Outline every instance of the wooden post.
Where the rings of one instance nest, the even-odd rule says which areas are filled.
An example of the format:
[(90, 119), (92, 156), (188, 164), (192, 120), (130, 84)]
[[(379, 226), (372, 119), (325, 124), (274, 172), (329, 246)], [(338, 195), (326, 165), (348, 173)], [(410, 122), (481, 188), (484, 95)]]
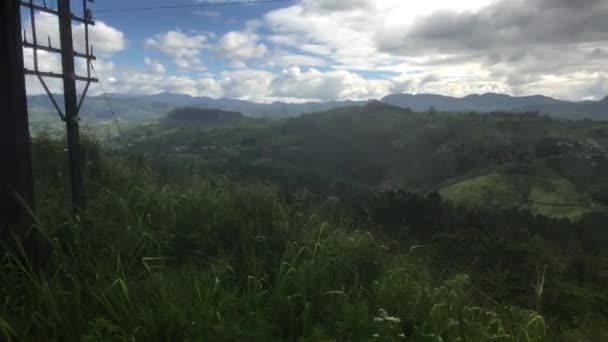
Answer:
[(30, 139), (25, 82), (22, 43), (20, 0), (1, 0), (0, 5), (0, 237), (7, 238), (12, 232), (20, 235), (31, 226), (32, 219), (25, 206), (33, 207), (33, 189)]
[(72, 30), (72, 15), (70, 7), (70, 0), (58, 0), (59, 28), (60, 36), (63, 84), (65, 107), (65, 115), (67, 134), (67, 141), (70, 169), (72, 196), (72, 204), (73, 208), (76, 213), (85, 206), (85, 200), (80, 145), (78, 109), (78, 102), (76, 88), (76, 78), (74, 64), (74, 54)]

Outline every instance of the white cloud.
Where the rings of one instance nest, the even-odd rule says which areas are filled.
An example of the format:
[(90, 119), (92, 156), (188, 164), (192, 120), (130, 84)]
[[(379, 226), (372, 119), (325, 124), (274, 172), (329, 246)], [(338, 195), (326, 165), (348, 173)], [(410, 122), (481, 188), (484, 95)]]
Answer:
[(389, 81), (385, 80), (367, 80), (356, 74), (345, 70), (339, 70), (324, 72), (314, 69), (304, 72), (298, 67), (293, 67), (284, 70), (273, 79), (270, 90), (272, 95), (276, 97), (301, 98), (313, 100), (333, 100), (362, 99), (376, 98), (381, 97), (387, 94), (390, 87)]
[(282, 67), (303, 66), (312, 66), (319, 67), (328, 65), (328, 62), (324, 59), (314, 56), (294, 53), (290, 53), (280, 49), (276, 49), (266, 59), (268, 66), (273, 67), (278, 66)]
[(168, 32), (158, 34), (154, 37), (146, 40), (145, 45), (148, 47), (156, 48), (165, 54), (173, 58), (176, 65), (182, 69), (203, 69), (203, 65), (200, 58), (201, 51), (205, 45), (207, 38), (203, 35), (197, 34), (189, 35), (180, 31), (166, 31)]
[(270, 86), (274, 77), (273, 73), (264, 70), (248, 69), (242, 69), (238, 70), (226, 71), (220, 73), (219, 82), (223, 89), (223, 96), (229, 98), (233, 98), (257, 101), (267, 101), (270, 95)]
[[(568, 1), (555, 2), (551, 0), (470, 0), (456, 1), (430, 0), (419, 2), (396, 0), (354, 0), (348, 1), (304, 0), (297, 4), (268, 12), (264, 17), (264, 26), (270, 33), (266, 40), (297, 55), (315, 55), (328, 58), (333, 68), (354, 71), (398, 73), (397, 77), (385, 79), (392, 84), (391, 91), (434, 92), (449, 95), (463, 95), (488, 91), (494, 91), (520, 95), (536, 92), (567, 99), (598, 98), (605, 96), (605, 86), (598, 85), (605, 77), (605, 53), (608, 49), (605, 39), (608, 30), (599, 13), (608, 13), (608, 4), (599, 0), (587, 0), (576, 6)], [(431, 74), (440, 78), (434, 82), (422, 82), (423, 78)], [(524, 44), (526, 33), (538, 46)], [(557, 37), (550, 31), (565, 32)], [(530, 29), (523, 33), (520, 25)], [(565, 31), (571, 28), (579, 33)]]
[[(139, 69), (117, 66), (113, 63), (108, 62), (106, 63), (97, 63), (97, 70), (106, 92), (113, 93), (144, 94), (153, 94), (165, 91), (187, 94), (195, 96), (203, 96), (222, 97), (222, 91), (215, 80), (207, 78), (201, 78), (199, 79), (182, 75), (178, 76), (165, 73), (143, 71)], [(91, 95), (99, 94), (99, 87), (92, 86)]]
[(237, 63), (241, 64), (250, 59), (263, 57), (267, 52), (267, 48), (264, 44), (259, 42), (259, 35), (249, 32), (245, 32), (231, 31), (222, 36), (218, 43), (218, 47), (217, 48), (219, 53)]
[[(108, 56), (123, 50), (126, 46), (126, 41), (122, 32), (112, 27), (107, 25), (103, 22), (97, 21), (94, 26), (89, 26), (89, 37), (90, 43), (93, 47), (95, 53), (104, 56)], [(85, 51), (85, 37), (84, 24), (76, 26), (73, 33), (75, 46), (81, 51)]]
[[(102, 21), (96, 21), (95, 26), (89, 26), (89, 44), (93, 45), (95, 54), (102, 56), (109, 56), (126, 48), (126, 41), (122, 32), (106, 24)], [(53, 15), (39, 12), (35, 17), (38, 44), (47, 46), (49, 39), (53, 47), (60, 47), (59, 32), (57, 17)], [(85, 52), (85, 43), (84, 24), (73, 25), (74, 47), (75, 51)], [(33, 42), (31, 27), (31, 23), (28, 18), (24, 23), (25, 35), (28, 41)]]
[(155, 60), (148, 57), (144, 57), (144, 63), (150, 67), (156, 73), (161, 73), (159, 74), (165, 73), (165, 67), (160, 62)]
[[(264, 70), (246, 68), (224, 71), (215, 76), (207, 74), (203, 75), (199, 78), (183, 75), (177, 76), (153, 71), (146, 71), (130, 68), (123, 68), (116, 66), (112, 63), (100, 63), (97, 68), (102, 82), (108, 92), (117, 93), (151, 94), (166, 91), (181, 93), (197, 96), (207, 96), (217, 98), (233, 98), (260, 102), (285, 101), (295, 102), (329, 100), (364, 99), (377, 98), (386, 94), (390, 88), (391, 82), (387, 80), (367, 80), (356, 74), (345, 70), (335, 70), (324, 72), (314, 69), (304, 71), (297, 67), (286, 69), (278, 73), (274, 73)], [(148, 59), (149, 64), (153, 66), (154, 60)]]
[[(96, 65), (101, 65), (103, 60), (109, 58), (114, 54), (125, 49), (127, 44), (123, 33), (101, 21), (96, 21), (96, 26), (89, 26), (89, 42), (94, 48), (94, 53), (98, 58)], [(58, 22), (56, 16), (44, 13), (37, 13), (35, 17), (38, 44), (46, 46), (50, 40), (52, 47), (60, 48)], [(62, 69), (59, 54), (42, 51), (38, 51), (38, 66), (40, 71), (61, 73)], [(85, 52), (84, 24), (73, 25), (74, 49), (78, 52)], [(28, 94), (40, 94), (45, 93), (44, 89), (37, 78), (32, 76), (26, 76), (26, 86)], [(62, 81), (58, 79), (45, 78), (45, 82), (51, 91), (55, 93), (62, 93)], [(24, 48), (24, 66), (28, 69), (34, 69), (34, 55), (32, 49)], [(84, 59), (76, 58), (76, 75), (86, 75), (86, 63)], [(29, 43), (33, 43), (33, 36), (31, 30), (31, 23), (28, 19), (24, 21), (25, 37)], [(82, 89), (82, 83), (77, 85)]]
[[(180, 69), (178, 76), (170, 74), (162, 63), (147, 56), (141, 70), (125, 68), (108, 63), (101, 68), (109, 89), (118, 92), (151, 93), (165, 90), (203, 96), (236, 98), (267, 102), (277, 100), (292, 101), (378, 98), (392, 92), (429, 93), (462, 96), (472, 93), (499, 92), (520, 95), (540, 93), (561, 98), (575, 100), (604, 97), (608, 91), (608, 73), (604, 67), (608, 54), (607, 27), (601, 18), (608, 3), (601, 0), (584, 0), (578, 5), (566, 0), (463, 0), (459, 1), (429, 0), (418, 2), (398, 0), (303, 0), (295, 4), (270, 11), (261, 17), (245, 22), (240, 29), (215, 36), (209, 32), (187, 33), (177, 30), (163, 32), (145, 41), (146, 46), (157, 49), (171, 57)], [(96, 53), (109, 55), (124, 48), (126, 44), (123, 33), (103, 24), (95, 36)], [(228, 70), (205, 69), (201, 60), (202, 52), (212, 52), (239, 68)], [(38, 26), (58, 44), (50, 20), (42, 15)], [(41, 63), (50, 68), (59, 67), (57, 59), (41, 55)], [(525, 44), (518, 38), (524, 30), (536, 44)], [(200, 11), (199, 15), (216, 16), (220, 12)], [(551, 13), (539, 12), (541, 8), (552, 8)], [(570, 34), (565, 30), (570, 28), (578, 31)]]

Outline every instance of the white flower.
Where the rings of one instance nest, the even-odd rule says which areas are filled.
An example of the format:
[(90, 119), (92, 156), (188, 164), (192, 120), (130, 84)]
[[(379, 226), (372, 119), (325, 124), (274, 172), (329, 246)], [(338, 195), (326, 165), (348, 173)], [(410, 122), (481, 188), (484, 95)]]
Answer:
[(396, 317), (387, 317), (386, 320), (394, 323), (400, 323), (400, 318)]
[(377, 338), (380, 336), (378, 335), (380, 334), (376, 333), (372, 335), (373, 338)]

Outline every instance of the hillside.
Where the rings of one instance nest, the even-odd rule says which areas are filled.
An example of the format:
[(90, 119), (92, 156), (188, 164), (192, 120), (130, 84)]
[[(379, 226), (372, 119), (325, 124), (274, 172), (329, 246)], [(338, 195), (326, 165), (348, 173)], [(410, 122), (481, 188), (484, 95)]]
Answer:
[[(107, 150), (85, 136), (82, 142), (89, 201), (86, 209), (75, 219), (69, 211), (69, 181), (62, 141), (42, 135), (33, 144), (37, 197), (36, 220), (38, 227), (29, 237), (39, 239), (35, 250), (14, 242), (2, 244), (0, 295), (7, 299), (0, 308), (0, 336), (6, 341), (72, 340), (97, 341), (274, 340), (372, 340), (393, 341), (408, 340), (533, 341), (605, 341), (608, 301), (603, 291), (608, 281), (604, 251), (608, 241), (599, 216), (574, 223), (510, 210), (477, 211), (443, 202), (435, 192), (425, 196), (404, 192), (362, 192), (354, 197), (323, 205), (310, 204), (297, 193), (254, 182), (229, 181), (224, 177), (201, 177), (166, 160), (135, 153)], [(331, 113), (316, 118), (329, 120)]]
[[(273, 188), (259, 184), (228, 183), (217, 179), (210, 181), (193, 178), (168, 184), (141, 156), (110, 153), (88, 139), (83, 140), (89, 205), (75, 220), (66, 205), (69, 190), (62, 150), (62, 141), (42, 136), (36, 140), (33, 149), (37, 183), (39, 229), (32, 233), (43, 247), (33, 251), (6, 244), (2, 245), (0, 293), (6, 300), (0, 308), (0, 336), (7, 341), (125, 341), (178, 341), (203, 339), (212, 341), (343, 340), (420, 340), (434, 335), (446, 340), (461, 338), (473, 340), (542, 341), (548, 336), (573, 337), (591, 333), (600, 335), (601, 316), (584, 328), (559, 331), (559, 315), (546, 319), (528, 307), (528, 302), (499, 305), (474, 292), (473, 279), (460, 272), (437, 272), (438, 266), (425, 261), (428, 257), (424, 251), (406, 253), (411, 243), (395, 239), (388, 230), (374, 230), (363, 223), (349, 223), (318, 209), (290, 204)], [(368, 197), (374, 216), (394, 205)], [(546, 305), (553, 305), (554, 300), (547, 295)], [(405, 206), (407, 213), (412, 213), (413, 206)], [(43, 259), (25, 259), (30, 254)], [(528, 284), (533, 279), (524, 279), (520, 285)], [(566, 297), (579, 300), (580, 294)], [(421, 198), (422, 203), (437, 203)], [(578, 305), (577, 314), (586, 307)], [(556, 292), (548, 287), (549, 295)]]
[(163, 123), (170, 126), (210, 125), (227, 124), (234, 123), (245, 117), (239, 112), (232, 112), (214, 109), (190, 107), (181, 107), (170, 111), (164, 119)]
[[(608, 180), (608, 124), (595, 122), (574, 122), (560, 121), (533, 114), (515, 115), (508, 113), (455, 115), (447, 113), (421, 114), (375, 102), (362, 107), (351, 107), (309, 115), (277, 123), (260, 124), (256, 127), (229, 128), (210, 132), (191, 127), (180, 131), (167, 131), (161, 126), (149, 126), (149, 139), (140, 130), (131, 133), (142, 137), (131, 147), (142, 152), (156, 151), (174, 157), (175, 147), (184, 145), (190, 156), (201, 157), (201, 164), (211, 163), (217, 172), (226, 172), (238, 178), (259, 178), (291, 184), (289, 178), (298, 177), (312, 192), (333, 194), (361, 189), (388, 189), (397, 188), (424, 192), (439, 190), (448, 198), (459, 202), (504, 207), (529, 208), (536, 212), (552, 216), (578, 218), (585, 214), (604, 210)], [(479, 198), (481, 192), (496, 199), (489, 201)]]

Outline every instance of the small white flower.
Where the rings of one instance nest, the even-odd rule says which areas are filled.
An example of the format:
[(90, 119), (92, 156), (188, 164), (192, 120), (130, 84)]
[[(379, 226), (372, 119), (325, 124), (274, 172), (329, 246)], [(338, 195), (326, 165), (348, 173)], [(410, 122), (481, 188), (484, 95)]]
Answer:
[(387, 317), (386, 320), (389, 321), (393, 322), (394, 323), (400, 323), (400, 318), (396, 317)]
[(380, 317), (374, 317), (374, 322), (379, 323), (384, 321), (384, 319)]
[(380, 336), (378, 335), (380, 334), (376, 333), (372, 335), (373, 338), (377, 338)]

